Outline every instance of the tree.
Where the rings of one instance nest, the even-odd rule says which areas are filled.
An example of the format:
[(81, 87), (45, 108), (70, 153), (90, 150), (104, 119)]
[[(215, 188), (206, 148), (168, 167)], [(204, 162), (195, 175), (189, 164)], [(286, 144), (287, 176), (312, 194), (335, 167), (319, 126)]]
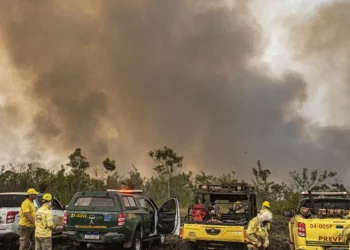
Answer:
[(256, 187), (258, 195), (258, 197), (260, 197), (264, 199), (268, 199), (269, 197), (270, 190), (274, 183), (273, 181), (268, 181), (268, 177), (269, 177), (271, 173), (269, 169), (264, 169), (261, 164), (261, 162), (259, 159), (257, 162), (258, 168), (252, 168), (254, 179), (252, 179), (252, 181)]
[(68, 156), (69, 160), (69, 163), (65, 164), (68, 166), (72, 168), (72, 172), (75, 174), (80, 174), (90, 167), (90, 165), (86, 157), (82, 155), (82, 150), (79, 148), (77, 148), (72, 154)]
[(269, 169), (264, 169), (262, 165), (260, 160), (257, 161), (258, 168), (252, 168), (254, 179), (252, 179), (252, 181), (256, 189), (258, 202), (260, 203), (264, 201), (265, 200), (274, 201), (278, 201), (285, 200), (291, 198), (291, 194), (293, 193), (293, 190), (284, 183), (283, 182), (280, 184), (273, 181), (269, 181), (269, 177), (271, 173)]
[(232, 185), (236, 183), (237, 183), (237, 179), (234, 178), (235, 174), (236, 174), (235, 171), (231, 171), (231, 173), (225, 174), (224, 174), (218, 178), (217, 177), (218, 184), (223, 185)]
[(123, 180), (122, 179), (122, 184), (128, 188), (129, 189), (143, 189), (143, 186), (144, 180), (141, 175), (141, 174), (138, 170), (133, 164), (132, 166), (133, 168), (134, 169), (128, 172), (129, 176)]
[(212, 175), (207, 175), (204, 171), (200, 171), (200, 173), (195, 175), (195, 184), (198, 185), (203, 185), (215, 183), (214, 184), (217, 182), (217, 178)]
[(174, 173), (177, 169), (182, 167), (183, 158), (182, 156), (178, 156), (173, 149), (171, 149), (166, 146), (165, 145), (163, 149), (158, 149), (154, 151), (150, 151), (148, 154), (154, 161), (157, 165), (153, 168), (158, 174), (159, 175), (167, 176), (168, 188), (168, 196), (170, 199), (171, 195), (171, 178)]
[(328, 188), (328, 185), (324, 184), (325, 181), (330, 179), (337, 175), (337, 173), (335, 172), (329, 171), (329, 172), (325, 170), (319, 174), (317, 169), (310, 172), (310, 174), (308, 174), (308, 170), (307, 168), (303, 168), (302, 172), (300, 173), (295, 170), (289, 173), (294, 182), (299, 190), (310, 191), (314, 191)]
[(101, 163), (103, 163), (103, 167), (105, 168), (108, 175), (109, 178), (110, 173), (113, 172), (116, 168), (116, 162), (113, 160), (109, 160), (111, 159), (107, 158)]
[[(78, 147), (73, 153), (68, 156), (70, 162), (65, 165), (71, 167), (71, 170), (73, 175), (68, 175), (67, 178), (69, 188), (71, 196), (73, 195), (74, 190), (78, 192), (81, 190), (83, 184), (87, 184), (89, 176), (85, 172), (90, 166), (90, 165), (86, 157), (82, 155), (82, 150)], [(78, 179), (78, 184), (76, 188), (76, 185)]]
[(346, 192), (348, 191), (346, 187), (345, 187), (343, 183), (337, 179), (336, 179), (334, 183), (331, 184), (331, 190), (329, 191), (334, 192)]
[(188, 173), (182, 172), (177, 174), (172, 177), (172, 185), (173, 183), (172, 189), (172, 193), (174, 197), (177, 197), (182, 207), (187, 207), (192, 204), (193, 204), (195, 191), (194, 193), (194, 189), (193, 180), (192, 176), (193, 174), (190, 170)]
[(236, 174), (235, 171), (231, 171), (231, 173), (224, 174), (218, 177), (211, 175), (207, 175), (205, 172), (201, 171), (200, 173), (195, 175), (195, 184), (198, 185), (211, 184), (228, 185), (232, 185), (237, 183), (237, 179), (234, 178), (235, 174)]
[(46, 169), (42, 168), (36, 168), (33, 173), (35, 182), (37, 183), (38, 188), (40, 192), (47, 192), (52, 182), (54, 177), (52, 173)]

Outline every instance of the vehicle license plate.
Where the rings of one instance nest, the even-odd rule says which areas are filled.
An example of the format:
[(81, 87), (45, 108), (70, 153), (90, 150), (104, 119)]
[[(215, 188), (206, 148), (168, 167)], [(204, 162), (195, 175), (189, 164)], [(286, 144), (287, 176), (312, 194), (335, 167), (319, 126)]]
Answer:
[(85, 234), (85, 237), (83, 238), (88, 239), (99, 239), (99, 234)]

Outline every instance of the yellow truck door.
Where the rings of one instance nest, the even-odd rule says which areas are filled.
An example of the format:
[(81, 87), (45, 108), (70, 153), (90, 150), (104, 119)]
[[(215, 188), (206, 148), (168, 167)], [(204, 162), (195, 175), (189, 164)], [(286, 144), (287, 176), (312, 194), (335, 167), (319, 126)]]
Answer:
[(348, 198), (346, 192), (312, 192), (312, 198), (308, 197), (303, 198), (295, 211), (285, 211), (283, 216), (291, 218), (289, 225), (289, 232), (291, 243), (291, 249), (333, 249), (348, 249), (348, 245), (344, 243), (342, 238), (343, 230), (350, 225), (350, 198)]
[(304, 220), (304, 222), (299, 225), (298, 231), (305, 231), (305, 235), (306, 245), (311, 246), (342, 246), (346, 245), (342, 241), (342, 232), (344, 228), (350, 225), (350, 221), (343, 219), (338, 219), (310, 219)]

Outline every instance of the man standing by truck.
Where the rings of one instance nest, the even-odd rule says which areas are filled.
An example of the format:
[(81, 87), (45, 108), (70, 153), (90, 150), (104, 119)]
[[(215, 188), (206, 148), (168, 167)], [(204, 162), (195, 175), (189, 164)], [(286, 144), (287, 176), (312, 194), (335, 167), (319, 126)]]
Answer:
[(35, 196), (39, 193), (33, 188), (29, 188), (27, 192), (27, 199), (22, 202), (20, 212), (20, 218), (18, 230), (20, 238), (20, 245), (19, 250), (29, 250), (32, 241), (35, 228), (35, 222), (36, 212), (33, 200), (37, 197)]
[(254, 250), (267, 249), (269, 245), (269, 242), (267, 228), (267, 224), (271, 222), (272, 220), (272, 213), (268, 211), (263, 212), (265, 213), (260, 213), (249, 222), (247, 232), (246, 230), (248, 241), (249, 239), (248, 245), (248, 249)]
[(44, 193), (42, 200), (43, 204), (41, 208), (37, 211), (36, 218), (35, 241), (35, 250), (52, 250), (52, 231), (55, 227), (55, 225), (53, 221), (53, 217), (51, 209), (52, 205), (52, 202), (53, 198), (51, 194), (47, 193), (45, 195)]

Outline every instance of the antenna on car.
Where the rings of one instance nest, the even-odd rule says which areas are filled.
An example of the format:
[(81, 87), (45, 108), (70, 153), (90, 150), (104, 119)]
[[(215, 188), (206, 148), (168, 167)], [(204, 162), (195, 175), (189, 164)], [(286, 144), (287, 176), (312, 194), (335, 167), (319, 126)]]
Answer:
[(243, 160), (242, 169), (242, 181), (245, 182), (245, 163), (247, 152), (244, 152)]

